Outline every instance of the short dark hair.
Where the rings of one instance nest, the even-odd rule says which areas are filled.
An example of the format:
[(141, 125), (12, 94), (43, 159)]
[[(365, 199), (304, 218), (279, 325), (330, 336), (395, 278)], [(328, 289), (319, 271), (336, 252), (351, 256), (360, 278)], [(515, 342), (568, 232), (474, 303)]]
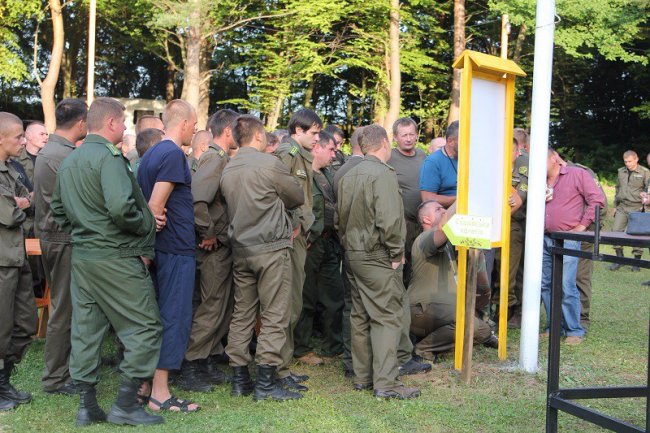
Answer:
[(319, 140), (318, 145), (323, 148), (324, 148), (331, 142), (335, 142), (333, 135), (328, 132), (324, 131), (320, 131), (319, 134)]
[(332, 135), (338, 135), (342, 137), (342, 138), (346, 138), (343, 130), (337, 126), (333, 124), (328, 124), (324, 129), (324, 131)]
[(233, 110), (227, 109), (221, 109), (213, 114), (209, 119), (207, 123), (206, 128), (212, 133), (213, 137), (217, 137), (221, 136), (226, 128), (231, 126), (234, 120), (238, 118), (239, 114)]
[(57, 128), (65, 130), (69, 129), (80, 120), (86, 121), (87, 117), (88, 109), (86, 102), (84, 100), (75, 98), (66, 98), (58, 103), (55, 109), (55, 115)]
[(267, 132), (266, 135), (267, 142), (267, 146), (274, 146), (278, 144), (280, 140), (278, 136), (273, 133)]
[(288, 129), (290, 134), (295, 134), (298, 127), (305, 131), (309, 130), (311, 127), (315, 126), (322, 127), (322, 121), (318, 115), (312, 109), (304, 108), (297, 111), (292, 115), (290, 120), (288, 124)]
[(359, 144), (363, 154), (365, 155), (369, 152), (376, 150), (380, 148), (384, 140), (388, 141), (388, 136), (386, 130), (380, 125), (376, 124), (372, 124), (364, 127), (359, 136)]
[(261, 132), (265, 133), (264, 125), (260, 119), (252, 115), (241, 115), (235, 119), (231, 126), (234, 140), (241, 147), (251, 143), (256, 132)]
[(448, 138), (453, 138), (458, 139), (459, 133), (459, 121), (457, 120), (455, 121), (454, 121), (450, 124), (449, 125), (446, 131), (445, 137)]
[(412, 125), (415, 129), (417, 134), (418, 127), (417, 129), (417, 124), (414, 120), (409, 117), (403, 117), (398, 119), (393, 123), (393, 136), (397, 135), (399, 126), (400, 127), (410, 126)]
[(157, 143), (161, 141), (164, 135), (162, 131), (156, 128), (147, 128), (137, 134), (136, 139), (136, 150), (139, 156), (142, 157), (150, 147)]

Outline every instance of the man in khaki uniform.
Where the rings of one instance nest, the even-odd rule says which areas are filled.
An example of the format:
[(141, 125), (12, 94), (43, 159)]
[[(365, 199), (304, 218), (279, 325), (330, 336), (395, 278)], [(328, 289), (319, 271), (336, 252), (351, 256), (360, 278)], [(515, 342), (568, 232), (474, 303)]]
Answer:
[[(73, 246), (71, 255), (72, 273), (70, 290), (73, 307), (71, 337), (70, 374), (80, 395), (80, 404), (76, 425), (85, 425), (106, 420), (116, 424), (146, 425), (163, 423), (164, 418), (147, 413), (137, 402), (137, 393), (143, 380), (148, 380), (153, 376), (159, 357), (162, 327), (152, 281), (147, 268), (153, 257), (155, 230), (163, 227), (166, 220), (163, 216), (155, 219), (131, 171), (128, 161), (115, 146), (121, 140), (124, 129), (124, 106), (112, 98), (96, 98), (89, 109), (87, 116), (88, 134), (82, 146), (65, 158), (58, 171), (51, 207), (55, 222), (61, 229), (70, 233)], [(125, 347), (124, 358), (120, 365), (122, 376), (116, 400), (107, 416), (97, 403), (95, 386), (99, 380), (99, 373), (101, 345), (110, 325), (114, 328), (118, 337)]]
[(266, 145), (266, 135), (262, 122), (253, 116), (241, 116), (233, 123), (232, 130), (235, 140), (241, 147), (237, 154), (223, 170), (220, 186), (228, 208), (229, 226), (228, 232), (233, 254), (233, 274), (235, 290), (235, 303), (226, 351), (234, 371), (231, 396), (249, 395), (253, 391), (248, 366), (252, 359), (249, 349), (258, 311), (261, 323), (255, 358), (257, 366), (257, 380), (254, 391), (255, 400), (271, 399), (276, 400), (299, 399), (302, 395), (282, 388), (275, 376), (277, 369), (284, 361), (280, 353), (286, 342), (290, 316), (289, 306), (291, 297), (291, 265), (290, 252), (292, 241), (292, 223), (286, 209), (296, 209), (304, 203), (303, 190), (286, 168), (277, 158), (264, 152)]
[(326, 174), (325, 169), (330, 166), (334, 158), (335, 146), (333, 136), (321, 130), (319, 137), (319, 143), (312, 148), (313, 190), (313, 210), (315, 221), (310, 230), (309, 240), (311, 245), (307, 253), (305, 268), (306, 277), (303, 292), (303, 307), (300, 319), (294, 330), (295, 356), (299, 361), (311, 365), (323, 364), (323, 359), (316, 355), (311, 340), (317, 303), (319, 300), (324, 307), (321, 316), (323, 327), (323, 335), (321, 349), (324, 356), (335, 356), (343, 351), (341, 337), (343, 301), (343, 284), (341, 279), (339, 253), (340, 248), (334, 227), (336, 204), (332, 185)]
[(313, 176), (311, 167), (313, 160), (310, 150), (316, 145), (322, 125), (322, 121), (315, 112), (309, 109), (301, 109), (294, 113), (288, 124), (290, 137), (279, 145), (275, 153), (302, 187), (304, 195), (304, 205), (292, 211), (293, 236), (293, 247), (291, 251), (292, 273), (292, 287), (290, 307), (290, 324), (286, 331), (287, 335), (287, 341), (282, 350), (283, 363), (278, 372), (281, 383), (289, 389), (304, 391), (308, 388), (298, 383), (308, 379), (307, 375), (291, 374), (289, 366), (293, 359), (294, 349), (293, 332), (302, 312), (302, 291), (305, 279), (305, 273), (304, 269), (308, 244), (307, 236), (314, 221), (314, 217), (312, 209), (312, 186)]
[(229, 149), (236, 146), (230, 125), (239, 116), (235, 111), (224, 109), (213, 114), (208, 123), (211, 133), (212, 141), (200, 158), (200, 163), (192, 181), (192, 192), (194, 204), (195, 226), (197, 237), (196, 261), (199, 272), (199, 281), (200, 303), (194, 312), (189, 344), (187, 348), (179, 382), (181, 387), (190, 390), (206, 378), (211, 384), (220, 384), (229, 380), (208, 357), (223, 353), (221, 341), (228, 330), (233, 305), (231, 293), (232, 283), (232, 255), (227, 234), (228, 228), (228, 214), (219, 185), (224, 168), (230, 159), (227, 153)]
[(365, 156), (364, 160), (342, 177), (338, 186), (339, 233), (349, 267), (347, 273), (351, 284), (352, 306), (351, 316), (352, 354), (355, 377), (355, 389), (361, 390), (374, 388), (374, 395), (383, 398), (414, 398), (420, 395), (419, 389), (405, 387), (398, 381), (399, 369), (397, 351), (404, 311), (402, 300), (404, 289), (402, 278), (402, 265), (404, 261), (404, 243), (405, 233), (403, 207), (396, 176), (393, 169), (385, 163), (392, 153), (386, 132), (379, 124), (365, 127), (360, 137), (360, 145)]
[(199, 165), (199, 161), (202, 155), (207, 151), (210, 144), (213, 140), (213, 137), (211, 132), (207, 130), (203, 130), (195, 133), (191, 145), (192, 152), (188, 158), (188, 163), (193, 175), (197, 170)]
[[(635, 151), (627, 150), (623, 156), (625, 167), (619, 168), (616, 187), (616, 193), (614, 202), (615, 208), (614, 221), (612, 230), (616, 232), (624, 232), (628, 222), (629, 213), (641, 211), (642, 207), (641, 195), (646, 189), (650, 183), (650, 170), (638, 164), (638, 157)], [(640, 259), (642, 255), (642, 248), (634, 247), (633, 254), (635, 258)], [(623, 257), (624, 255), (622, 247), (614, 247), (617, 256)], [(619, 264), (612, 264), (608, 270), (615, 271), (619, 269), (623, 266)], [(632, 267), (632, 272), (637, 272), (641, 269), (637, 267)]]
[(28, 191), (18, 180), (18, 173), (8, 162), (10, 157), (19, 156), (24, 144), (23, 122), (15, 115), (5, 112), (0, 112), (0, 242), (2, 246), (0, 250), (0, 309), (0, 411), (13, 409), (19, 404), (28, 403), (31, 399), (31, 394), (16, 390), (9, 381), (15, 365), (21, 361), (36, 332), (37, 326), (36, 312), (30, 268), (26, 256), (22, 224), (26, 217), (24, 210), (29, 208), (31, 204)]
[[(415, 346), (416, 354), (432, 360), (438, 353), (452, 350), (455, 342), (456, 306), (456, 286), (453, 269), (450, 261), (454, 254), (452, 246), (447, 242), (447, 237), (440, 227), (453, 215), (453, 211), (446, 214), (443, 206), (434, 201), (426, 201), (419, 210), (419, 219), (424, 231), (414, 241), (412, 253), (413, 265), (413, 276), (408, 291), (410, 301), (411, 331), (419, 340)], [(498, 339), (492, 333), (487, 323), (475, 316), (474, 321), (474, 342), (495, 348), (498, 346)], [(482, 260), (478, 270), (485, 272), (485, 261)], [(483, 279), (488, 279), (484, 274)]]
[(53, 394), (75, 394), (74, 386), (70, 380), (69, 366), (72, 307), (70, 295), (71, 259), (72, 248), (70, 234), (63, 231), (55, 222), (50, 206), (57, 173), (62, 162), (75, 148), (75, 142), (84, 138), (87, 132), (86, 120), (87, 112), (86, 103), (80, 99), (65, 99), (56, 106), (55, 112), (57, 128), (49, 137), (49, 141), (40, 152), (35, 165), (34, 183), (35, 233), (40, 240), (45, 275), (51, 289), (51, 303), (50, 314), (47, 325), (47, 337), (45, 341), (45, 371), (42, 379), (43, 391)]

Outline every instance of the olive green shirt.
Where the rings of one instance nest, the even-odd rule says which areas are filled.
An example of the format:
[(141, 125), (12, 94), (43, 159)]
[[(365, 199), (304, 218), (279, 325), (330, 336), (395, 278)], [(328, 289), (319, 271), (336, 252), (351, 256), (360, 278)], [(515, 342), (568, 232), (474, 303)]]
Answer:
[(131, 170), (128, 161), (116, 147), (100, 135), (89, 134), (81, 146), (67, 157), (60, 166), (51, 202), (51, 206), (55, 221), (62, 229), (71, 233), (73, 249), (72, 253), (73, 259), (95, 260), (142, 256), (153, 258), (154, 253), (155, 223), (154, 217)]
[(342, 245), (346, 252), (346, 256), (351, 260), (361, 260), (388, 255), (391, 261), (399, 261), (403, 257), (406, 232), (403, 207), (396, 175), (394, 169), (377, 158), (370, 155), (344, 175), (339, 182), (338, 191), (339, 233)]
[(453, 247), (448, 243), (439, 248), (435, 247), (434, 238), (435, 227), (420, 234), (414, 241), (411, 254), (412, 274), (407, 291), (411, 305), (421, 304), (425, 305), (432, 302), (437, 302), (442, 298), (434, 296), (439, 293), (456, 294), (456, 284), (453, 271), (450, 262), (450, 258), (448, 249)]
[(529, 159), (527, 155), (519, 155), (513, 164), (512, 175), (512, 185), (522, 200), (522, 206), (512, 215), (512, 219), (519, 221), (523, 221), (526, 217), (528, 182), (528, 173)]
[(617, 176), (616, 192), (614, 204), (616, 207), (620, 206), (624, 209), (630, 211), (640, 211), (642, 207), (640, 193), (645, 191), (650, 181), (650, 170), (638, 164), (636, 169), (631, 171), (624, 167), (619, 168)]
[(29, 180), (33, 185), (34, 177), (34, 160), (31, 155), (27, 151), (23, 146), (20, 156), (15, 159), (20, 163), (24, 170)]
[(223, 170), (220, 183), (221, 192), (227, 204), (229, 223), (228, 236), (235, 257), (245, 257), (279, 250), (292, 246), (291, 236), (293, 229), (292, 222), (287, 211), (303, 205), (304, 201), (303, 189), (280, 160), (274, 156), (258, 151), (252, 147), (247, 146), (241, 148)]
[(52, 242), (70, 243), (71, 239), (70, 234), (61, 230), (55, 221), (50, 205), (56, 182), (57, 173), (63, 160), (75, 150), (74, 144), (62, 137), (55, 134), (50, 134), (47, 143), (39, 153), (36, 162), (34, 170), (34, 195), (35, 217), (35, 236), (41, 239)]
[[(21, 267), (24, 263), (26, 254), (25, 249), (22, 225), (26, 218), (25, 212), (18, 207), (14, 197), (28, 197), (29, 193), (26, 187), (18, 180), (19, 174), (12, 166), (5, 161), (0, 161), (0, 246), (0, 266), (13, 267)], [(2, 302), (10, 302), (7, 300), (2, 300)]]
[(303, 190), (304, 198), (304, 203), (300, 208), (296, 209), (292, 212), (292, 221), (294, 229), (300, 225), (303, 233), (307, 234), (314, 221), (312, 195), (312, 182), (313, 178), (312, 167), (313, 157), (310, 152), (305, 149), (293, 139), (289, 137), (288, 141), (281, 143), (276, 150), (275, 154), (285, 165), (301, 186)]
[(315, 217), (315, 221), (310, 230), (309, 242), (313, 242), (318, 237), (325, 231), (330, 232), (334, 230), (334, 222), (336, 210), (336, 203), (331, 182), (325, 172), (321, 172), (313, 171), (313, 212)]
[(224, 244), (228, 242), (228, 217), (225, 202), (219, 189), (223, 170), (230, 159), (223, 149), (212, 143), (201, 157), (192, 179), (192, 190), (195, 219), (195, 227), (200, 241), (217, 237), (220, 243)]

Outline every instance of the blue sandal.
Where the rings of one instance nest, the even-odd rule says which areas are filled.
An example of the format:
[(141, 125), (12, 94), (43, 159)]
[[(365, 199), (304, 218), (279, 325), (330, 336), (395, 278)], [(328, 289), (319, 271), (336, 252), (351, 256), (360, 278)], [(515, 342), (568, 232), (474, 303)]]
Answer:
[[(176, 397), (172, 395), (171, 397), (162, 403), (152, 397), (149, 397), (149, 402), (159, 407), (159, 409), (153, 411), (162, 411), (177, 412), (186, 413), (197, 412), (202, 408), (198, 406), (194, 409), (189, 409), (189, 405), (194, 403), (188, 400), (180, 400)], [(180, 410), (172, 410), (172, 408), (177, 408)]]

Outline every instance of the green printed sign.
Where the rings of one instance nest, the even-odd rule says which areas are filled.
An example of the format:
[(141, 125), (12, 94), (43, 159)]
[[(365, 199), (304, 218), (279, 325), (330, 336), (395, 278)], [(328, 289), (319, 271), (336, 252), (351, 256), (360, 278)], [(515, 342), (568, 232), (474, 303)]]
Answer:
[(460, 215), (456, 214), (443, 226), (443, 230), (452, 244), (456, 246), (461, 246), (470, 248), (487, 249), (491, 248), (492, 217), (485, 217), (465, 215)]

